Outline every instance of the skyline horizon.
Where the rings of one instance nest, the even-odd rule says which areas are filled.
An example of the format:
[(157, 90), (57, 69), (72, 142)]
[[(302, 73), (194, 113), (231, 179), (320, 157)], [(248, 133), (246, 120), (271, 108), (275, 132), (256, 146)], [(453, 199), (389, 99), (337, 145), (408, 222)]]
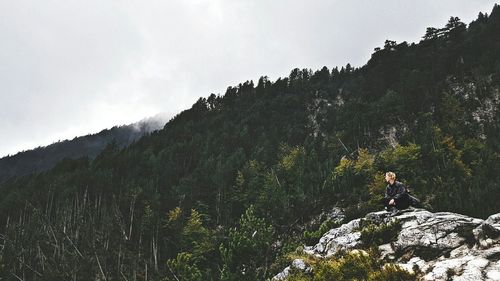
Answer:
[[(162, 37), (145, 27), (159, 28), (142, 19), (133, 18), (141, 12), (124, 15), (123, 25), (140, 29), (138, 38), (143, 40), (136, 44), (150, 45), (125, 50), (120, 43), (101, 54), (99, 47), (95, 53), (88, 54), (89, 60), (97, 60), (88, 64), (83, 72), (79, 69), (74, 73), (73, 66), (68, 68), (71, 75), (59, 82), (60, 75), (68, 70), (63, 59), (87, 55), (86, 51), (64, 54), (48, 49), (51, 58), (62, 63), (51, 80), (45, 80), (46, 65), (40, 66), (39, 72), (33, 73), (25, 86), (6, 81), (0, 100), (6, 99), (6, 112), (0, 114), (0, 129), (12, 138), (4, 138), (0, 144), (0, 159), (9, 156), (62, 141), (97, 133), (115, 126), (129, 125), (157, 115), (168, 116), (167, 121), (188, 108), (200, 97), (207, 97), (212, 93), (224, 95), (226, 89), (251, 80), (255, 83), (261, 76), (268, 76), (271, 81), (286, 77), (294, 68), (318, 70), (325, 66), (330, 70), (335, 67), (341, 68), (348, 63), (355, 68), (363, 67), (368, 62), (376, 47), (381, 47), (386, 39), (398, 42), (419, 43), (427, 27), (442, 28), (450, 17), (457, 16), (467, 25), (476, 18), (479, 13), (489, 13), (497, 1), (486, 0), (460, 5), (452, 1), (436, 3), (429, 1), (417, 4), (412, 3), (407, 7), (392, 0), (384, 2), (381, 7), (392, 2), (394, 7), (411, 10), (412, 6), (424, 7), (448, 6), (445, 12), (438, 10), (420, 15), (421, 11), (416, 9), (416, 15), (405, 17), (400, 28), (394, 29), (394, 23), (403, 15), (389, 12), (378, 6), (373, 12), (376, 20), (378, 13), (388, 16), (382, 22), (387, 25), (386, 29), (376, 29), (380, 34), (369, 34), (370, 30), (356, 37), (350, 34), (372, 26), (379, 27), (380, 23), (370, 22), (368, 7), (362, 7), (361, 11), (367, 13), (366, 24), (355, 23), (338, 31), (336, 25), (327, 30), (343, 40), (338, 41), (327, 36), (316, 38), (316, 32), (307, 35), (311, 40), (299, 43), (289, 31), (277, 28), (276, 34), (270, 33), (270, 37), (265, 33), (266, 22), (256, 27), (251, 18), (243, 33), (249, 33), (250, 39), (236, 37), (239, 41), (231, 48), (218, 51), (222, 44), (232, 44), (223, 40), (226, 32), (235, 30), (231, 27), (221, 31), (217, 27), (228, 28), (224, 23), (236, 19), (223, 13), (227, 7), (248, 11), (262, 11), (261, 7), (247, 3), (220, 5), (225, 0), (219, 0), (216, 4), (204, 3), (200, 5), (180, 4), (180, 10), (187, 13), (188, 19), (197, 15), (204, 6), (211, 18), (205, 24), (213, 24), (208, 34), (198, 33), (204, 30), (195, 23), (186, 28), (195, 31), (193, 36), (172, 32), (183, 41), (179, 48), (170, 44), (172, 40), (161, 41)], [(94, 69), (101, 66), (100, 57), (109, 54), (113, 55), (118, 51), (131, 53), (112, 59), (121, 66), (117, 67), (108, 66), (107, 72), (93, 74)], [(310, 12), (310, 21), (325, 13), (318, 8), (332, 4), (322, 2), (310, 11), (305, 7), (292, 7), (287, 13), (294, 15)], [(248, 62), (242, 55), (251, 51), (253, 45), (245, 46), (245, 39), (255, 44), (253, 40), (260, 38), (279, 39), (250, 54)], [(189, 47), (199, 39), (208, 45), (208, 53), (198, 50), (181, 50), (183, 45)], [(22, 82), (25, 76), (15, 77), (16, 67), (13, 76), (8, 70), (8, 65), (17, 65), (7, 60), (4, 79)], [(298, 31), (309, 31), (313, 28), (323, 28), (326, 21), (316, 20)], [(129, 42), (132, 37), (127, 32), (117, 37), (118, 43)], [(37, 63), (38, 54), (34, 53), (33, 61), (26, 60), (26, 67)], [(268, 59), (260, 57), (266, 50), (277, 58)], [(217, 66), (217, 62), (227, 60), (231, 62), (227, 67)], [(7, 91), (11, 88), (21, 96), (11, 96)], [(166, 47), (172, 54), (158, 50), (161, 46)], [(342, 8), (360, 11), (348, 4)], [(326, 46), (315, 46), (313, 38)], [(211, 67), (197, 63), (199, 58)], [(428, 16), (433, 20), (421, 19), (419, 15)], [(280, 46), (286, 42), (296, 44), (292, 46)], [(0, 24), (0, 39), (5, 31)], [(104, 79), (97, 74), (106, 74), (110, 79)], [(84, 58), (76, 58), (74, 62), (84, 62)], [(88, 86), (87, 81), (96, 81), (95, 85)], [(48, 42), (48, 47), (55, 47), (56, 43)], [(350, 20), (349, 13), (340, 14)], [(38, 44), (39, 37), (32, 40)], [(201, 52), (195, 56), (191, 51)], [(472, 6), (481, 9), (472, 11)], [(72, 97), (67, 91), (75, 92)], [(52, 39), (58, 39), (54, 32)], [(264, 16), (265, 21), (273, 20)], [(82, 22), (89, 20), (83, 16)], [(27, 73), (19, 70), (19, 75)], [(0, 62), (6, 59), (0, 56)], [(50, 109), (43, 111), (44, 106)], [(305, 12), (297, 8), (305, 8)], [(53, 28), (58, 29), (57, 23)]]

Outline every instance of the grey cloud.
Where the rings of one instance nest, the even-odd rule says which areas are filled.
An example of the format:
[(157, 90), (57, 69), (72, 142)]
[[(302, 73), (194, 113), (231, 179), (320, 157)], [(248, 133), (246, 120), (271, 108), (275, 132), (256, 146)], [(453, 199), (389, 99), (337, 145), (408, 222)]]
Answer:
[(495, 1), (481, 0), (477, 1), (453, 0), (411, 2), (398, 0), (374, 1), (368, 0), (346, 1), (231, 0), (149, 1), (20, 1), (0, 1), (0, 113), (0, 156), (39, 145), (46, 145), (61, 138), (68, 138), (135, 121), (162, 111), (172, 115), (188, 107), (200, 96), (207, 96), (211, 93), (223, 93), (228, 86), (264, 75), (273, 79), (288, 75), (290, 70), (296, 67), (318, 69), (325, 65), (329, 67), (344, 65), (349, 62), (355, 66), (362, 66), (370, 56), (374, 47), (381, 46), (386, 39), (418, 41), (427, 26), (443, 26), (451, 15), (458, 16), (466, 23), (475, 18), (479, 11), (489, 12)]

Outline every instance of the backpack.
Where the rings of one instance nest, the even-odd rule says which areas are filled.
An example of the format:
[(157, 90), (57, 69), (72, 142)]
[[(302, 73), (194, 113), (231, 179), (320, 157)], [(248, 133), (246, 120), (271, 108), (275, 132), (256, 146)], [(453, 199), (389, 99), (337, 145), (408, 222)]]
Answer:
[(411, 195), (411, 191), (409, 186), (405, 186), (406, 190), (407, 194), (408, 193), (410, 204), (410, 206), (415, 207), (421, 207), (421, 205), (420, 200), (415, 197)]

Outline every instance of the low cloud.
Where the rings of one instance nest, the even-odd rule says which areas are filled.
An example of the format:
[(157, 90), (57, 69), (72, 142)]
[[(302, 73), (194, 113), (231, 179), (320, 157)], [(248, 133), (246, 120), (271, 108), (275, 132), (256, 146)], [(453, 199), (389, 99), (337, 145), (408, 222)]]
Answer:
[(273, 79), (288, 75), (290, 70), (296, 67), (318, 69), (325, 65), (329, 67), (344, 65), (349, 62), (355, 66), (361, 66), (367, 61), (374, 47), (381, 46), (385, 39), (418, 41), (427, 26), (443, 26), (451, 15), (458, 16), (466, 23), (475, 18), (480, 11), (489, 12), (495, 1), (471, 1), (459, 0), (406, 2), (393, 0), (385, 1), (278, 1), (208, 0), (178, 1), (45, 1), (0, 1), (0, 115), (0, 156), (56, 141), (99, 131), (116, 125), (127, 124), (164, 111), (171, 116), (189, 107), (201, 96), (207, 96), (211, 93), (223, 93), (228, 86), (266, 75)]

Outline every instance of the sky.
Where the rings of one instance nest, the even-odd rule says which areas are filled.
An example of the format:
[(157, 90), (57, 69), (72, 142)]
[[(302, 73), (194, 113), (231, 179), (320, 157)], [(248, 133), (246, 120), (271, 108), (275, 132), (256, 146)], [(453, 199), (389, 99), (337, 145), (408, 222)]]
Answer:
[(228, 87), (267, 75), (272, 81), (287, 76), (293, 68), (309, 68), (313, 71), (324, 67), (344, 66), (348, 63), (359, 68), (367, 62), (375, 47), (383, 46), (385, 40), (418, 42), (428, 27), (443, 27), (451, 16), (457, 16), (466, 24), (476, 18), (479, 12), (489, 13), (497, 0), (425, 0), (413, 1), (391, 0), (312, 0), (308, 1), (282, 0), (147, 0), (140, 1), (118, 0), (49, 0), (45, 1), (0, 0), (0, 157), (66, 139), (71, 139), (118, 125), (129, 124), (161, 113), (167, 119), (188, 108), (200, 97), (208, 97), (211, 93), (223, 94)]

